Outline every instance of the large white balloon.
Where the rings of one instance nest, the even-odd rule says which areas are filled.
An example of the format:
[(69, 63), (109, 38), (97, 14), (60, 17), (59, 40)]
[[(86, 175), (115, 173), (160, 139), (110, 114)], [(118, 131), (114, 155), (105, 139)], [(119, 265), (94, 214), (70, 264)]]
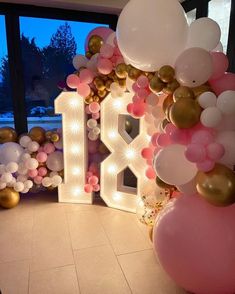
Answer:
[(235, 114), (235, 91), (232, 91), (228, 90), (219, 95), (218, 99), (217, 100), (217, 106), (224, 114), (229, 115)]
[(53, 171), (59, 171), (63, 170), (64, 167), (63, 156), (62, 152), (58, 151), (54, 151), (56, 152), (51, 153), (48, 157), (46, 164), (49, 169)]
[(213, 20), (209, 18), (205, 17), (204, 17), (194, 21), (190, 26), (189, 29), (189, 36), (187, 46), (188, 48), (193, 47), (197, 47), (202, 48), (209, 51), (213, 50), (219, 43), (221, 35), (221, 31), (219, 25)]
[(223, 157), (221, 158), (220, 162), (226, 165), (235, 165), (235, 132), (233, 131), (225, 131), (218, 134), (216, 141), (224, 146), (225, 150), (225, 153)]
[(173, 144), (166, 147), (159, 152), (156, 156), (154, 161), (154, 165), (157, 176), (165, 182), (173, 185), (180, 186), (185, 184), (191, 181), (196, 175), (198, 171), (196, 164), (188, 161), (185, 156), (185, 151), (186, 147), (182, 145), (177, 144)]
[(188, 26), (186, 17), (183, 9), (179, 2), (175, 0), (146, 0), (144, 1), (130, 1), (124, 8), (119, 17), (117, 28), (117, 37), (118, 45), (125, 59), (129, 61), (134, 66), (139, 69), (146, 71), (156, 71), (162, 66), (168, 64), (173, 66), (177, 57), (184, 49), (186, 45), (188, 34)]
[(13, 162), (18, 163), (22, 154), (23, 154), (24, 150), (19, 144), (12, 142), (7, 142), (9, 143), (4, 143), (0, 148), (0, 163), (3, 164), (7, 165), (8, 163)]

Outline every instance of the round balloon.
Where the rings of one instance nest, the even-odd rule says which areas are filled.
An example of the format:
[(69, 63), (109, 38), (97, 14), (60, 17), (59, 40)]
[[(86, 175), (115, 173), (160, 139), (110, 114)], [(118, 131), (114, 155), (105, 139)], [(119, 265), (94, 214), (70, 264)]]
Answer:
[(223, 208), (219, 208), (211, 205), (197, 195), (193, 196), (185, 195), (167, 204), (156, 220), (153, 241), (155, 251), (162, 266), (169, 275), (175, 282), (188, 291), (199, 294), (231, 294), (235, 292), (235, 281), (234, 277), (235, 259), (235, 235), (234, 231), (235, 223), (235, 205)]
[(105, 41), (107, 40), (107, 39), (110, 35), (111, 34), (115, 32), (111, 29), (107, 27), (96, 27), (98, 28), (93, 29), (88, 35), (85, 42), (85, 51), (88, 51), (88, 43), (90, 38), (94, 35), (96, 35), (100, 37)]
[(188, 32), (188, 26), (186, 17), (182, 7), (178, 1), (166, 0), (147, 0), (145, 1), (129, 1), (122, 11), (119, 18), (117, 28), (117, 41), (121, 52), (125, 59), (132, 65), (140, 70), (149, 71), (155, 71), (164, 65), (173, 65), (177, 57), (184, 49), (186, 45)]
[(59, 171), (63, 170), (64, 166), (63, 160), (63, 156), (62, 152), (58, 151), (52, 152), (54, 153), (49, 154), (47, 159), (46, 164), (49, 169), (53, 171)]
[(12, 142), (7, 142), (0, 147), (0, 163), (6, 165), (11, 162), (16, 162), (17, 164), (20, 160), (21, 155), (23, 154), (24, 150), (19, 144)]
[(226, 165), (234, 165), (235, 163), (235, 131), (225, 131), (219, 133), (216, 139), (217, 143), (219, 143), (224, 147), (225, 151), (224, 155), (223, 156), (220, 160), (220, 162)]

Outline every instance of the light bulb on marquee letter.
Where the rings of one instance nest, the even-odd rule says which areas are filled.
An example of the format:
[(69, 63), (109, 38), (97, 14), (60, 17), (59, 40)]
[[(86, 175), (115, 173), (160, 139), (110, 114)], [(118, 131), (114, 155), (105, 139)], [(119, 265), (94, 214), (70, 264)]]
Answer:
[(57, 114), (62, 114), (63, 140), (64, 168), (64, 182), (58, 187), (59, 199), (60, 202), (83, 203), (92, 203), (92, 193), (85, 193), (84, 188), (86, 182), (87, 156), (88, 152), (87, 148), (86, 125), (85, 121), (86, 117), (83, 98), (78, 95), (77, 92), (62, 92), (55, 101), (55, 110)]

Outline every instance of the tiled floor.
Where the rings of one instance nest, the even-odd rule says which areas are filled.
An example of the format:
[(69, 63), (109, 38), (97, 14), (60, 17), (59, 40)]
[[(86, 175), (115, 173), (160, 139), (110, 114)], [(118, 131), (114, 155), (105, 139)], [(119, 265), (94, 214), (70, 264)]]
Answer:
[(146, 228), (138, 222), (135, 215), (105, 207), (100, 203), (93, 205), (58, 204), (55, 194), (25, 196), (17, 207), (11, 210), (0, 210), (0, 288), (3, 294), (74, 294), (78, 293), (85, 294), (125, 294), (129, 293), (142, 294), (180, 294), (185, 292), (179, 288), (168, 278), (159, 265), (153, 253), (152, 246), (149, 240)]

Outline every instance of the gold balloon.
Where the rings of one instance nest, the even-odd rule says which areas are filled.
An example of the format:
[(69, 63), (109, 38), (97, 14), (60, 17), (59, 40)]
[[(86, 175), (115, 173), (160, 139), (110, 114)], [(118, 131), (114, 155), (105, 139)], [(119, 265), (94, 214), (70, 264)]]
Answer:
[(161, 81), (158, 77), (154, 76), (150, 81), (150, 88), (152, 92), (156, 94), (162, 91), (166, 84)]
[(64, 170), (60, 171), (57, 172), (59, 176), (62, 176), (60, 177), (64, 178)]
[(180, 86), (180, 87), (176, 89), (174, 93), (173, 98), (175, 102), (180, 99), (183, 98), (193, 99), (195, 98), (194, 93), (190, 88), (184, 86)]
[(85, 55), (89, 60), (91, 58), (93, 54), (91, 52), (87, 51), (85, 54)]
[(127, 67), (125, 63), (121, 63), (117, 65), (115, 71), (116, 74), (118, 78), (123, 79), (127, 77)]
[(129, 78), (132, 80), (136, 81), (138, 78), (142, 73), (140, 70), (132, 67), (132, 68), (129, 69), (128, 74)]
[(113, 82), (113, 80), (109, 79), (105, 82), (105, 87), (107, 91), (110, 91), (110, 87)]
[(9, 142), (16, 142), (17, 138), (17, 136), (16, 132), (13, 128), (7, 127), (3, 127), (1, 128), (0, 129), (0, 144), (1, 144)]
[(52, 132), (53, 131), (46, 131), (45, 134), (45, 136), (47, 140), (51, 140)]
[(173, 98), (173, 96), (172, 95), (168, 95), (164, 100), (162, 107), (164, 112), (165, 114), (167, 109), (167, 108), (174, 103)]
[(92, 103), (93, 101), (94, 103), (93, 97), (89, 96), (84, 99), (85, 104), (89, 104), (88, 105)]
[(98, 90), (102, 91), (105, 90), (106, 86), (105, 88), (105, 84), (104, 81), (100, 78), (98, 77), (94, 79), (94, 84), (97, 89)]
[(151, 242), (153, 242), (153, 226), (149, 226), (149, 237)]
[(125, 88), (126, 88), (126, 79), (119, 79), (118, 82), (120, 87)]
[(167, 124), (171, 123), (165, 118), (161, 123), (161, 129), (164, 130)]
[(171, 66), (167, 65), (161, 67), (158, 73), (158, 77), (165, 83), (169, 83), (173, 81), (175, 74), (175, 70)]
[(107, 91), (105, 90), (99, 90), (97, 94), (98, 94), (98, 96), (102, 99), (106, 97), (107, 93)]
[(100, 49), (103, 44), (103, 40), (100, 36), (96, 35), (92, 35), (94, 36), (91, 36), (88, 42), (88, 46), (89, 50), (92, 54), (95, 54), (100, 52)]
[(178, 100), (171, 106), (169, 113), (170, 119), (170, 120), (176, 127), (181, 128), (190, 128), (197, 124), (200, 120), (200, 117), (202, 110), (197, 101), (190, 99), (186, 98), (182, 98)]
[(133, 127), (130, 121), (129, 120), (125, 120), (125, 130), (129, 135), (132, 131)]
[(99, 103), (100, 103), (100, 97), (96, 95), (93, 96), (93, 101)]
[(54, 143), (59, 141), (60, 139), (60, 137), (58, 133), (53, 133), (51, 136), (51, 141)]
[(212, 91), (209, 85), (205, 84), (200, 86), (192, 88), (192, 90), (194, 94), (195, 97), (197, 97), (204, 93), (205, 92), (212, 92)]
[(149, 72), (145, 72), (145, 74), (147, 77), (149, 81), (154, 77), (155, 73)]
[(33, 141), (35, 141), (39, 143), (40, 144), (44, 142), (45, 142), (46, 138), (45, 134), (45, 130), (41, 127), (34, 127), (30, 130), (29, 135)]
[(196, 187), (199, 194), (206, 200), (210, 203), (216, 206), (227, 206), (235, 203), (235, 176), (234, 172), (227, 167), (221, 164), (216, 164), (213, 170), (206, 173), (202, 172), (198, 172), (196, 179), (196, 183), (197, 183)]
[(162, 90), (166, 93), (173, 93), (179, 86), (180, 88), (180, 85), (176, 79), (175, 78), (172, 82), (168, 83), (167, 84), (165, 88)]
[(14, 207), (19, 203), (20, 197), (19, 193), (17, 192), (12, 188), (7, 187), (6, 189), (0, 190), (0, 206), (2, 206), (4, 208), (9, 209)]

